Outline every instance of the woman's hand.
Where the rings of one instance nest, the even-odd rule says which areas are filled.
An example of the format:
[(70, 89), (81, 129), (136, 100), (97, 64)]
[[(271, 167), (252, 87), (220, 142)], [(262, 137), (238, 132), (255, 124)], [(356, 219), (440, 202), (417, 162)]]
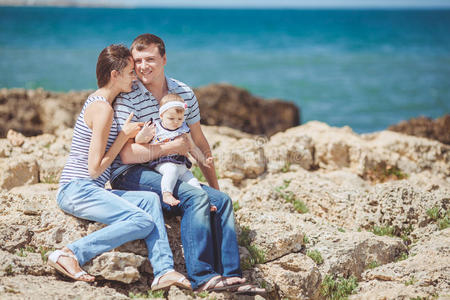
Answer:
[(126, 137), (129, 138), (134, 138), (140, 130), (144, 123), (142, 122), (131, 122), (132, 119), (134, 115), (133, 112), (131, 112), (128, 117), (123, 126), (122, 125), (122, 130), (121, 130)]

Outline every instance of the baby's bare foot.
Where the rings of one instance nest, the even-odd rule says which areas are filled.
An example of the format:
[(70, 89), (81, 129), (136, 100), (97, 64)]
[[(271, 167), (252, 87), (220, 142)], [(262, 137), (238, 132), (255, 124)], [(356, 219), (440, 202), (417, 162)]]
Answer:
[(181, 202), (175, 198), (172, 194), (168, 192), (164, 192), (163, 195), (163, 202), (171, 206), (175, 206), (179, 204)]
[(217, 207), (213, 205), (210, 206), (210, 211), (213, 212), (217, 211)]

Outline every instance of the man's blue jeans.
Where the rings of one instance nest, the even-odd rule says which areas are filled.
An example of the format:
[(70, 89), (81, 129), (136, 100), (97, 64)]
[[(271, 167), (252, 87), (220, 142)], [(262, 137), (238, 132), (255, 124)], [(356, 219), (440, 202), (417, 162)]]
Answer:
[(158, 195), (151, 192), (141, 191), (107, 190), (98, 186), (91, 179), (76, 179), (62, 186), (59, 191), (57, 197), (58, 205), (63, 211), (80, 218), (98, 222), (109, 225), (82, 238), (66, 246), (76, 255), (81, 266), (96, 256), (104, 252), (115, 248), (127, 242), (139, 239), (144, 239), (148, 249), (148, 256), (153, 268), (155, 277), (173, 269), (173, 257), (168, 240), (161, 207)]
[[(181, 225), (181, 237), (184, 251), (186, 268), (194, 290), (216, 275), (222, 275), (226, 277), (242, 276), (238, 246), (236, 236), (232, 202), (228, 195), (213, 188), (202, 185), (203, 190), (194, 187), (187, 183), (178, 180), (173, 191), (174, 197), (180, 200), (180, 204), (172, 207), (162, 202), (163, 210), (182, 216)], [(161, 196), (161, 175), (145, 166), (135, 165), (117, 177), (112, 183), (113, 188), (127, 190), (140, 190), (153, 191)], [(217, 213), (210, 213), (210, 204), (217, 206)]]

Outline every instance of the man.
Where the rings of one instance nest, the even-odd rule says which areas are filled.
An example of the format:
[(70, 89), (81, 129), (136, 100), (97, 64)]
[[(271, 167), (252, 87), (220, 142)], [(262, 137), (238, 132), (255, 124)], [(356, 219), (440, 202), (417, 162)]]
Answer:
[[(181, 181), (177, 182), (173, 194), (181, 202), (176, 206), (170, 206), (161, 202), (163, 209), (181, 216), (181, 236), (188, 275), (194, 290), (230, 290), (249, 293), (262, 291), (255, 287), (244, 283), (246, 279), (242, 277), (231, 198), (224, 193), (220, 192), (214, 166), (209, 168), (199, 165), (209, 184), (201, 190)], [(134, 83), (132, 92), (119, 95), (115, 103), (115, 120), (121, 128), (130, 112), (134, 112), (133, 121), (159, 120), (159, 100), (169, 93), (175, 93), (182, 97), (187, 105), (185, 112), (185, 121), (190, 128), (192, 139), (208, 159), (211, 155), (211, 150), (200, 126), (200, 115), (198, 102), (192, 90), (183, 83), (165, 76), (164, 68), (167, 61), (164, 42), (157, 36), (150, 34), (144, 34), (137, 37), (132, 43), (131, 50), (135, 64), (135, 69), (138, 80)], [(137, 144), (130, 140), (124, 147), (112, 167), (111, 183), (113, 188), (133, 190), (150, 190), (156, 192), (161, 196), (161, 175), (147, 166), (139, 164), (170, 154), (178, 154), (185, 155), (190, 149), (186, 138), (172, 141), (164, 144), (152, 145)], [(210, 204), (217, 207), (216, 215), (210, 216)]]

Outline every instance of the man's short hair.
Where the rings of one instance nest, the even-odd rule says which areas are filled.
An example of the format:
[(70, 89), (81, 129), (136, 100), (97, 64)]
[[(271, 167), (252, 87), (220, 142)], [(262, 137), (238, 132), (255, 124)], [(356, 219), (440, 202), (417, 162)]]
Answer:
[(130, 48), (131, 52), (135, 49), (138, 51), (141, 51), (149, 46), (153, 44), (157, 46), (161, 57), (165, 55), (165, 45), (163, 41), (160, 37), (157, 36), (152, 34), (146, 33), (147, 34), (142, 34), (135, 38)]

